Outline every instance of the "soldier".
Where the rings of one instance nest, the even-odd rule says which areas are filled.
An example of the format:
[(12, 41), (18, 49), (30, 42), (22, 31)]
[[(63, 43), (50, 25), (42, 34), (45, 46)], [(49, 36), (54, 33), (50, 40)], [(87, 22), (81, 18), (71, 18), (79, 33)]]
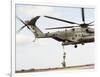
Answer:
[(62, 67), (63, 66), (65, 69), (66, 65), (65, 59), (66, 57), (66, 52), (64, 52), (63, 57)]

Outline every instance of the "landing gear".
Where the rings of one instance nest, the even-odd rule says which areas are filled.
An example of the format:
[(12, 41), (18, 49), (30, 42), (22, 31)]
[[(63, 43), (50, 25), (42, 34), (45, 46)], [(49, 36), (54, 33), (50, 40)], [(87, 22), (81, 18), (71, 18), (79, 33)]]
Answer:
[(66, 60), (65, 62), (66, 56), (66, 52), (64, 50), (64, 46), (62, 44), (63, 48), (63, 62), (61, 63), (64, 68), (66, 67)]
[(77, 48), (77, 47), (76, 43), (74, 47)]

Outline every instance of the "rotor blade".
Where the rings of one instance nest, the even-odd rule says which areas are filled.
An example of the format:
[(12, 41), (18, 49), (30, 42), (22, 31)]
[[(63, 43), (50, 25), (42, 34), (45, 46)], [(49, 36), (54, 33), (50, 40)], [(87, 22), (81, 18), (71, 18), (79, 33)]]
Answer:
[(92, 25), (87, 25), (90, 26), (94, 26), (94, 24), (90, 24)]
[(89, 23), (87, 24), (91, 24), (95, 22), (93, 21)]
[(16, 18), (19, 19), (26, 27), (27, 25), (23, 20), (18, 17)]
[(60, 29), (69, 28), (78, 27), (80, 26), (71, 26), (67, 27), (60, 27), (50, 28), (46, 28), (46, 30), (55, 29)]
[(27, 26), (23, 26), (16, 32), (19, 32), (24, 28)]
[(57, 20), (68, 23), (73, 24), (75, 24), (80, 25), (77, 23), (73, 22), (61, 19), (49, 16), (44, 16), (44, 17)]
[(82, 16), (82, 20), (85, 24), (85, 19), (84, 12), (84, 8), (81, 8)]

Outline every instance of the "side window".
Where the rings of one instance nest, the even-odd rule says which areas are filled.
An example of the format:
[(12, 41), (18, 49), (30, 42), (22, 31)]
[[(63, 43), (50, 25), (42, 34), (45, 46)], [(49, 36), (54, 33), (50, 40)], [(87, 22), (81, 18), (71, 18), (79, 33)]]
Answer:
[(72, 30), (73, 31), (75, 31), (74, 27)]
[(75, 34), (75, 37), (77, 37), (77, 34)]
[(72, 41), (73, 40), (76, 38), (72, 37)]

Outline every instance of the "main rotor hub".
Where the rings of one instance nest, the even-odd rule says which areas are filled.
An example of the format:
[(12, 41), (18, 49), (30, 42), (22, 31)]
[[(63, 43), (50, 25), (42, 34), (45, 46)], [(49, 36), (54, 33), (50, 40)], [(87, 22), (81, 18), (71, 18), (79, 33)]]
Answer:
[(83, 23), (85, 24), (80, 24), (81, 27), (88, 27), (88, 24), (87, 24)]

